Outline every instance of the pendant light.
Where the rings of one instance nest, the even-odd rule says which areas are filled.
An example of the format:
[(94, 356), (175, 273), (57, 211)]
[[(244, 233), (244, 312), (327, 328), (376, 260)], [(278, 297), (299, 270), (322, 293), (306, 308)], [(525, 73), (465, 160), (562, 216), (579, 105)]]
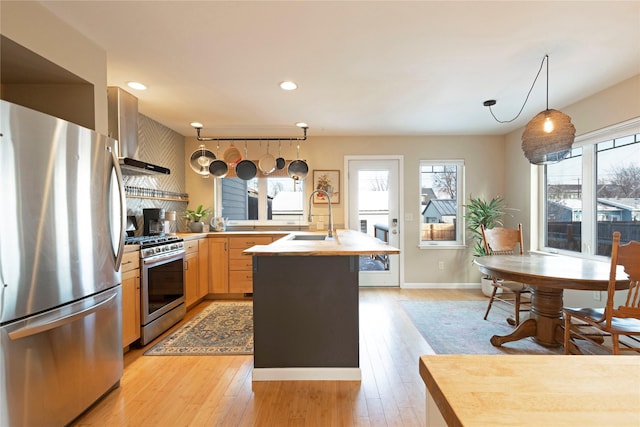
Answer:
[(514, 119), (507, 121), (498, 120), (490, 107), (496, 104), (495, 100), (484, 101), (483, 105), (489, 107), (491, 113), (495, 120), (501, 123), (511, 122), (519, 116), (525, 105), (546, 60), (547, 79), (546, 84), (546, 109), (532, 118), (526, 126), (522, 136), (522, 149), (526, 158), (533, 164), (540, 165), (555, 163), (564, 159), (570, 155), (575, 136), (575, 128), (569, 116), (557, 110), (549, 109), (548, 105), (549, 93), (549, 58), (547, 54), (543, 59), (539, 70), (520, 111)]

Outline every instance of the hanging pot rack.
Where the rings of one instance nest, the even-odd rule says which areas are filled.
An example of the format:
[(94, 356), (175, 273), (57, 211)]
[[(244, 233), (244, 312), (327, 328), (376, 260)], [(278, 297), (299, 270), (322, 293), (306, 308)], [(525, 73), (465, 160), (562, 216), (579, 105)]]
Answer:
[(201, 137), (201, 131), (202, 127), (194, 126), (196, 130), (197, 134), (197, 140), (200, 141), (307, 141), (307, 126), (301, 126), (303, 133), (303, 137)]

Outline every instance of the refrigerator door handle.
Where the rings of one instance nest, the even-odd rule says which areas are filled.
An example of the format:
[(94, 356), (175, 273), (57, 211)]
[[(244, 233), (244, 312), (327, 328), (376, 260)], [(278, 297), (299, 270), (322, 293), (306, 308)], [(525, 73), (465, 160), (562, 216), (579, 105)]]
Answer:
[(107, 151), (110, 151), (112, 162), (112, 167), (115, 172), (118, 185), (120, 208), (120, 240), (118, 246), (118, 250), (115, 257), (115, 271), (120, 269), (124, 251), (124, 247), (126, 223), (126, 212), (125, 199), (122, 174), (119, 165), (119, 161), (116, 154), (111, 147), (107, 147)]
[(73, 313), (57, 318), (53, 320), (45, 319), (34, 324), (24, 327), (8, 333), (9, 338), (12, 340), (16, 340), (39, 334), (40, 333), (60, 327), (67, 324), (72, 323), (80, 319), (88, 316), (98, 311), (118, 297), (117, 291), (95, 304), (89, 307)]

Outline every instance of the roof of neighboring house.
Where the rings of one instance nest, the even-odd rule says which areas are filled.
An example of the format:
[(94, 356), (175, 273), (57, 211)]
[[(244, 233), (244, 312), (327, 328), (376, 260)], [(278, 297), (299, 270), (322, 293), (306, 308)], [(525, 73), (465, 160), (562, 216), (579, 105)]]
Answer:
[[(558, 200), (548, 200), (548, 203), (561, 207), (565, 208), (574, 212), (577, 211), (582, 211), (582, 199), (560, 199)], [(622, 208), (627, 209), (631, 209), (620, 204), (612, 203), (614, 199), (600, 199), (599, 197), (597, 208), (599, 212), (608, 211), (616, 211)], [(616, 199), (619, 201), (628, 199)]]
[(640, 210), (640, 198), (620, 198), (614, 199), (598, 198), (598, 203), (599, 203), (631, 211)]
[(434, 199), (429, 201), (422, 213), (424, 215), (430, 205), (434, 207), (440, 216), (455, 216), (457, 213), (457, 205), (456, 200), (450, 199)]

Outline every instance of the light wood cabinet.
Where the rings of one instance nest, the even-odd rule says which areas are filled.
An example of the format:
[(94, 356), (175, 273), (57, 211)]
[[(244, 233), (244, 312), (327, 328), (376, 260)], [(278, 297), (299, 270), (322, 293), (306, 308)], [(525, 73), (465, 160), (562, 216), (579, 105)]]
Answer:
[(123, 348), (125, 348), (135, 341), (140, 338), (140, 255), (138, 251), (128, 252), (123, 255), (122, 268), (122, 326)]
[(271, 236), (250, 236), (246, 237), (229, 237), (229, 293), (253, 293), (253, 287), (252, 257), (247, 255), (243, 254), (244, 250), (255, 245), (265, 245), (270, 244), (273, 240)]
[(209, 280), (209, 293), (229, 293), (228, 286), (228, 238), (207, 238), (209, 252), (208, 256), (209, 260), (208, 264), (209, 268), (208, 272)]
[(194, 304), (198, 299), (199, 273), (199, 246), (197, 240), (190, 240), (185, 242), (185, 304), (187, 308)]
[(255, 245), (268, 245), (275, 239), (282, 237), (281, 233), (276, 235), (262, 235), (236, 236), (224, 238), (209, 238), (209, 264), (209, 293), (253, 293), (253, 286), (252, 257), (242, 254), (244, 250)]
[(202, 239), (186, 241), (185, 246), (185, 303), (188, 309), (197, 303), (209, 293), (209, 263), (208, 256), (209, 252), (208, 239), (202, 237)]
[(204, 298), (209, 292), (209, 252), (208, 239), (204, 238), (198, 240), (198, 260), (199, 272), (197, 294), (198, 299)]

